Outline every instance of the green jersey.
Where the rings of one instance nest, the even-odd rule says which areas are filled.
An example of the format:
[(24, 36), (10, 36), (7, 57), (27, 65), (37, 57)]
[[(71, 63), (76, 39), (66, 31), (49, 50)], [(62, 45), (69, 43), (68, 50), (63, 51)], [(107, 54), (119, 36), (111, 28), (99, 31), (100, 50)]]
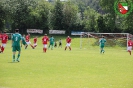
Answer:
[(12, 35), (12, 38), (13, 44), (11, 45), (16, 46), (20, 46), (20, 42), (22, 39), (22, 38), (21, 34), (17, 33), (16, 33)]
[(100, 38), (99, 44), (100, 42), (100, 46), (104, 46), (106, 41), (107, 40), (103, 38), (101, 40)]
[(54, 38), (52, 37), (49, 39), (50, 43), (54, 43)]

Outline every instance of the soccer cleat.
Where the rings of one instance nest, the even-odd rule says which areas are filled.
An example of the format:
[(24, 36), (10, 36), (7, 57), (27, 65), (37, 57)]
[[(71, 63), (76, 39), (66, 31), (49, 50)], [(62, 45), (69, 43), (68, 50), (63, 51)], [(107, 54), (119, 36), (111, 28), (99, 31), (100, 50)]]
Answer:
[(21, 61), (17, 60), (15, 61), (19, 62)]
[(11, 61), (14, 62), (15, 62), (15, 60)]
[(26, 44), (25, 49), (27, 49), (28, 45), (27, 46)]

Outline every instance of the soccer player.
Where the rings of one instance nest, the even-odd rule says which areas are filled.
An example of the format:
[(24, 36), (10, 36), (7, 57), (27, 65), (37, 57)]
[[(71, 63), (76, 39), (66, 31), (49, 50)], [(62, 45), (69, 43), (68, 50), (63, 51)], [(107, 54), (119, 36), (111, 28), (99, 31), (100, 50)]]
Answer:
[(57, 46), (57, 42), (55, 42), (54, 45), (55, 49)]
[(66, 50), (67, 48), (68, 46), (70, 51), (71, 49), (70, 44), (71, 46), (71, 38), (68, 36), (66, 39), (66, 44), (67, 42), (65, 49)]
[(131, 37), (128, 41), (128, 48), (127, 49), (130, 55), (131, 55), (131, 51), (132, 49), (133, 43), (131, 39)]
[(26, 39), (27, 46), (28, 45), (30, 45), (34, 50), (34, 48), (30, 41), (30, 34), (28, 34), (25, 39)]
[(37, 45), (37, 35), (34, 39), (34, 42), (33, 47), (35, 48)]
[(2, 45), (1, 44), (1, 49), (0, 53), (3, 53), (7, 42), (8, 40), (8, 35), (7, 35), (5, 30), (3, 35), (2, 33), (1, 39)]
[(27, 44), (25, 39), (25, 35), (22, 36), (22, 41), (21, 46), (22, 48), (22, 43), (25, 47), (25, 49), (26, 49), (28, 45)]
[(57, 46), (62, 48), (62, 40), (60, 38), (59, 42), (59, 46)]
[(101, 49), (100, 53), (104, 53), (105, 52), (104, 48), (106, 40), (103, 35), (102, 37), (99, 41), (100, 45), (100, 49)]
[(19, 57), (20, 57), (21, 50), (20, 43), (22, 43), (21, 39), (22, 41), (22, 37), (20, 33), (19, 35), (19, 29), (16, 29), (14, 34), (12, 36), (12, 44), (13, 58), (13, 62), (15, 62), (15, 57), (16, 51), (18, 51), (18, 55), (16, 61), (19, 62), (20, 61)]
[(51, 47), (51, 51), (53, 49), (54, 43), (54, 37), (52, 35), (49, 40), (50, 41), (49, 48)]
[(48, 36), (47, 35), (46, 33), (42, 39), (43, 47), (43, 52), (46, 53), (47, 49), (47, 44), (49, 40)]

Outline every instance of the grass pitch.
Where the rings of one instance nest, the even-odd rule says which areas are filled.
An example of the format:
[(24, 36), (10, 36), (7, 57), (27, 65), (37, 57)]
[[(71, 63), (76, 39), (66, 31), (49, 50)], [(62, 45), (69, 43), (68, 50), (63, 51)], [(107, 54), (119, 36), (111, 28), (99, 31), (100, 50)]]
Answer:
[[(99, 48), (98, 46), (94, 47), (91, 47), (87, 49), (79, 49), (79, 38), (74, 38), (73, 37), (71, 47), (72, 45), (72, 51), (68, 50), (64, 51), (65, 43), (65, 38), (62, 38), (63, 43), (63, 47), (61, 48), (54, 48), (54, 50), (48, 50), (47, 53), (43, 53), (42, 51), (41, 36), (38, 40), (38, 45), (35, 50), (30, 48), (32, 47), (28, 47), (25, 51), (24, 47), (22, 47), (22, 52), (20, 58), (20, 62), (12, 63), (12, 52), (11, 48), (10, 41), (9, 41), (3, 54), (0, 54), (0, 88), (133, 88), (133, 55), (130, 56), (124, 49), (120, 48), (109, 48), (105, 47), (105, 54), (100, 54), (99, 52)], [(32, 41), (34, 39), (31, 39), (31, 43)]]

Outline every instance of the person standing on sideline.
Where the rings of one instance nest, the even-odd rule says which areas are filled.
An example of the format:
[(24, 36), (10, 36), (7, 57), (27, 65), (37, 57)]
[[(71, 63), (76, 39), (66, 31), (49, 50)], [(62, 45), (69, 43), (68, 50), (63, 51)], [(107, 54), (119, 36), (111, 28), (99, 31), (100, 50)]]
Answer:
[(1, 40), (1, 44), (2, 42), (1, 49), (0, 53), (3, 53), (6, 46), (7, 40), (8, 42), (8, 34), (7, 36), (6, 32), (5, 30), (3, 35), (2, 33)]
[(57, 42), (55, 42), (54, 45), (55, 49), (57, 46)]
[(22, 36), (22, 41), (21, 48), (23, 43), (24, 47), (25, 45), (25, 49), (26, 49), (28, 45), (27, 44), (25, 39), (25, 35)]
[(30, 34), (26, 35), (26, 39), (25, 37), (27, 45), (30, 45), (34, 50), (34, 48), (30, 41)]
[(15, 32), (16, 33), (12, 35), (12, 44), (13, 58), (13, 62), (15, 62), (15, 57), (16, 51), (18, 51), (18, 55), (16, 61), (19, 62), (20, 62), (20, 59), (19, 59), (21, 51), (20, 42), (22, 45), (22, 37), (20, 33), (19, 35), (19, 29), (16, 29)]
[(105, 52), (104, 48), (106, 40), (103, 35), (102, 37), (99, 41), (100, 45), (100, 49), (101, 49), (100, 53), (104, 53)]
[(62, 40), (60, 38), (59, 43), (58, 49), (60, 46), (62, 49)]
[(54, 37), (52, 35), (49, 40), (50, 41), (49, 48), (51, 47), (51, 50), (53, 50), (54, 42)]
[(128, 45), (127, 49), (130, 55), (131, 55), (131, 51), (132, 49), (133, 43), (131, 39), (131, 37), (128, 41)]
[(47, 35), (46, 33), (42, 39), (43, 47), (43, 52), (46, 53), (47, 49), (47, 44), (49, 40), (48, 36)]
[(66, 44), (67, 42), (65, 49), (66, 50), (67, 48), (68, 46), (70, 51), (71, 49), (70, 44), (71, 46), (71, 38), (68, 36), (66, 39)]
[(37, 35), (34, 39), (34, 42), (33, 47), (35, 48), (37, 45)]

